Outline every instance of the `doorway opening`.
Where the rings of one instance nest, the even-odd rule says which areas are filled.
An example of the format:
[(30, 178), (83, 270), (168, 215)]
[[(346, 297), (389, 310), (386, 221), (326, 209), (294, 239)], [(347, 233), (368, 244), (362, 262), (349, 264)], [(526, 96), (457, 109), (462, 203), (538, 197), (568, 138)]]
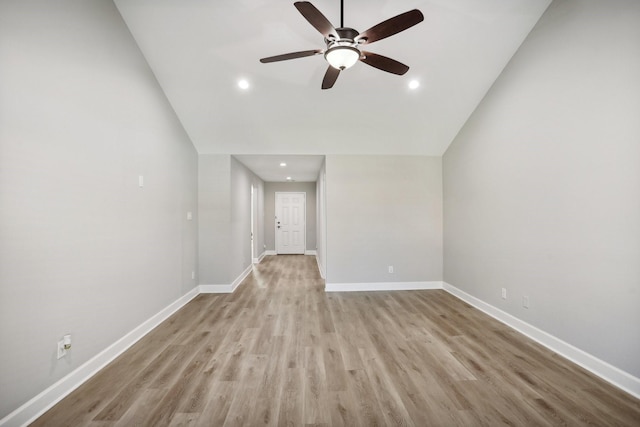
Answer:
[(250, 215), (250, 222), (251, 250), (251, 259), (254, 264), (258, 263), (258, 258), (256, 248), (255, 236), (256, 222), (256, 199), (255, 201), (256, 194), (255, 187), (252, 183), (251, 188)]

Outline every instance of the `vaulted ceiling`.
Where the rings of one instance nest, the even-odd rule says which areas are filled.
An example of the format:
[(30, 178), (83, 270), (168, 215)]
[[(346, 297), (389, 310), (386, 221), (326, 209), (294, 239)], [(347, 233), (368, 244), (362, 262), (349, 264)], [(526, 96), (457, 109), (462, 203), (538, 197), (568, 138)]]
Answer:
[[(342, 73), (331, 90), (319, 89), (328, 64), (321, 55), (268, 64), (259, 63), (259, 58), (295, 51), (325, 48), (323, 38), (296, 9), (291, 0), (115, 0), (116, 5), (197, 150), (202, 154), (280, 155), (369, 154), (409, 155), (442, 155), (549, 4), (551, 0), (344, 0), (344, 25), (362, 31), (395, 15), (414, 8), (421, 10), (425, 17), (423, 22), (401, 33), (367, 46), (367, 50), (390, 57), (410, 66), (408, 73), (402, 76), (385, 73), (360, 62)], [(340, 21), (340, 0), (312, 0), (313, 4), (337, 27)], [(239, 79), (246, 79), (250, 86), (245, 91), (237, 86)], [(413, 79), (421, 85), (412, 91), (407, 85)]]

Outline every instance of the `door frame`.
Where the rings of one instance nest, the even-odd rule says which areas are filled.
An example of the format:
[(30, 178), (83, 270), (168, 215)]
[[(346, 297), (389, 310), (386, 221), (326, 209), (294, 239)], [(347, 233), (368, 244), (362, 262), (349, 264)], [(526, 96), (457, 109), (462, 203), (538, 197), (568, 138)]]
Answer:
[(251, 196), (250, 205), (250, 225), (251, 247), (251, 255), (252, 263), (256, 263), (257, 256), (256, 253), (257, 252), (255, 239), (256, 223), (255, 219), (256, 215), (256, 207), (255, 192), (255, 186), (252, 182), (250, 190), (250, 198)]

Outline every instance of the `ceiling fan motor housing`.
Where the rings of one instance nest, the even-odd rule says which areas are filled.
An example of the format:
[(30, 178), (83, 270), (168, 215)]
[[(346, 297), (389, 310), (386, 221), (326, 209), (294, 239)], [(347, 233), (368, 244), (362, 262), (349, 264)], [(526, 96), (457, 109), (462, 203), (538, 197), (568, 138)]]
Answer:
[(331, 48), (334, 44), (339, 43), (342, 45), (351, 45), (355, 47), (358, 43), (358, 41), (356, 41), (356, 37), (360, 34), (358, 31), (352, 28), (345, 27), (341, 27), (335, 29), (339, 37), (337, 39), (331, 34), (325, 38), (325, 43), (327, 44), (327, 48)]
[(345, 27), (341, 27), (335, 29), (339, 37), (335, 38), (332, 34), (325, 38), (327, 48), (324, 54), (326, 60), (335, 68), (341, 70), (348, 68), (356, 62), (362, 55), (360, 51), (357, 47), (358, 43), (355, 38), (360, 34), (354, 29)]

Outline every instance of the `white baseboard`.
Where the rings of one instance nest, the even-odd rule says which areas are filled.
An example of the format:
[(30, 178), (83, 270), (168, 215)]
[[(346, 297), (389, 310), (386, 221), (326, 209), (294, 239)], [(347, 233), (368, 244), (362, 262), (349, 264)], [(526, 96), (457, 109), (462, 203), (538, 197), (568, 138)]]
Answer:
[(240, 284), (252, 271), (253, 265), (249, 265), (231, 284), (201, 284), (199, 287), (199, 293), (233, 293)]
[[(323, 265), (321, 264), (320, 259), (316, 254), (316, 260), (321, 278), (324, 279), (326, 279), (326, 273)], [(326, 287), (325, 290), (326, 292)]]
[(258, 264), (263, 260), (265, 256), (265, 252), (263, 252), (263, 253), (258, 256), (260, 257), (254, 258), (253, 259), (253, 264)]
[(453, 295), (521, 333), (544, 346), (582, 367), (617, 387), (629, 393), (637, 398), (640, 398), (640, 379), (595, 357), (548, 333), (535, 327), (447, 283), (443, 281), (443, 289)]
[(23, 426), (28, 425), (81, 385), (160, 324), (198, 295), (198, 288), (196, 287), (134, 329), (126, 335), (70, 373), (24, 404), (15, 410), (0, 421), (0, 426), (6, 427)]
[(253, 265), (248, 265), (250, 266), (246, 267), (244, 271), (232, 282), (231, 287), (232, 288), (231, 292), (233, 293), (242, 282), (253, 270)]
[[(264, 252), (264, 255), (271, 256), (273, 256), (278, 255), (277, 251), (273, 250), (268, 250)], [(304, 255), (316, 256), (316, 251), (314, 250), (305, 250)]]
[(439, 281), (422, 281), (418, 282), (385, 282), (363, 283), (325, 283), (325, 292), (341, 292), (364, 291), (386, 291), (409, 290), (425, 290), (442, 289), (443, 282)]
[[(278, 255), (277, 251), (273, 250), (266, 250), (263, 255), (272, 256)], [(316, 251), (314, 250), (305, 250), (304, 255), (316, 256)]]
[(207, 294), (222, 293), (232, 293), (233, 291), (231, 284), (200, 284), (199, 287), (199, 293)]

